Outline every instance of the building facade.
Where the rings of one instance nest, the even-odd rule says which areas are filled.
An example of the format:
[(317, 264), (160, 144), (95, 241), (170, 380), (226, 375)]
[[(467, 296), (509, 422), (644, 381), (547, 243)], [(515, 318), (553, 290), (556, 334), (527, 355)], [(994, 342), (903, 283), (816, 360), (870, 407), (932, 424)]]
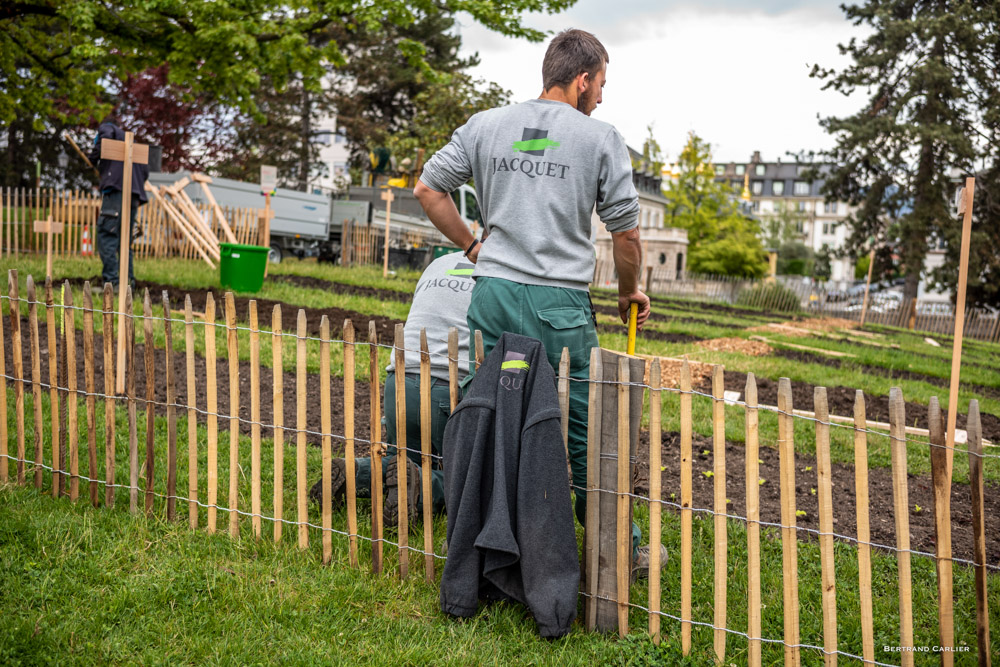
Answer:
[[(847, 202), (826, 202), (820, 192), (825, 180), (821, 176), (826, 167), (820, 166), (821, 177), (811, 182), (803, 177), (806, 171), (816, 166), (812, 163), (788, 162), (763, 162), (758, 151), (754, 153), (749, 162), (739, 163), (735, 162), (715, 164), (715, 180), (730, 184), (748, 198), (751, 212), (760, 222), (763, 229), (768, 230), (768, 222), (782, 217), (791, 223), (790, 235), (795, 240), (801, 241), (817, 255), (825, 248), (831, 253), (831, 281), (838, 290), (852, 285), (854, 278), (855, 262), (849, 258), (832, 257), (845, 247), (849, 232), (843, 222), (850, 212)], [(782, 216), (782, 207), (788, 212)]]
[[(678, 278), (686, 269), (688, 240), (687, 230), (664, 226), (666, 200), (662, 194), (662, 176), (641, 164), (643, 155), (629, 147), (633, 163), (633, 181), (639, 198), (639, 226), (644, 258), (643, 277), (648, 266), (655, 267), (658, 280), (662, 276), (666, 279)], [(592, 215), (592, 231), (598, 262), (613, 264), (613, 251), (611, 235), (600, 221), (595, 211)]]

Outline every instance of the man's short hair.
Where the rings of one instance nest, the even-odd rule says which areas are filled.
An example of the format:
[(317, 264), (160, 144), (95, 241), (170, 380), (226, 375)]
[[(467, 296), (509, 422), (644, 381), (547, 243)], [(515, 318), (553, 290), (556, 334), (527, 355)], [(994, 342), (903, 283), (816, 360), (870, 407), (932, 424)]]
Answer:
[(568, 85), (580, 74), (586, 72), (592, 77), (610, 60), (605, 48), (593, 34), (579, 29), (567, 29), (557, 34), (550, 43), (545, 54), (542, 67), (543, 87), (546, 91), (555, 86), (564, 87)]

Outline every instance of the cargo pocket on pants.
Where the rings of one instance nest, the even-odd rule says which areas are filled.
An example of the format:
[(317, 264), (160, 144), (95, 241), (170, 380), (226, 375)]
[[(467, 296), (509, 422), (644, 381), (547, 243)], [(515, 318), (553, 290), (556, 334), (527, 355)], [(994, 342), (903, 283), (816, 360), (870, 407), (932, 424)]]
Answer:
[(574, 307), (561, 307), (541, 310), (537, 311), (538, 318), (547, 324), (549, 329), (543, 341), (550, 359), (559, 359), (563, 347), (568, 347), (571, 356), (571, 360), (580, 355), (587, 346), (588, 332), (588, 314), (585, 309)]

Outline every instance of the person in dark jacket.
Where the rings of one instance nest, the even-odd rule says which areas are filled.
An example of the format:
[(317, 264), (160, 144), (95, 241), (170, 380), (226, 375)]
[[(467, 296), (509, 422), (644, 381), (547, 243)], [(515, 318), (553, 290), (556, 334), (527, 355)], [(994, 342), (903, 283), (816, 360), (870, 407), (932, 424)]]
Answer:
[[(102, 139), (124, 140), (125, 134), (114, 115), (109, 115), (99, 126), (89, 157), (92, 163), (97, 165), (100, 176), (99, 187), (102, 193), (102, 202), (100, 214), (98, 218), (96, 238), (98, 251), (103, 264), (102, 277), (104, 282), (117, 286), (119, 279), (119, 262), (123, 177), (124, 162), (100, 159)], [(133, 164), (130, 205), (130, 229), (135, 230), (138, 208), (147, 202), (144, 184), (148, 179), (148, 165)], [(132, 252), (132, 233), (129, 237), (129, 285), (135, 285)]]
[(447, 527), (448, 555), (441, 581), (440, 601), (444, 613), (465, 618), (476, 613), (479, 600), (515, 600), (530, 608), (542, 637), (553, 638), (567, 634), (576, 615), (579, 578), (579, 564), (570, 489), (554, 373), (540, 340), (505, 332), (487, 357), (446, 425), (443, 446), (445, 497), (448, 510)]

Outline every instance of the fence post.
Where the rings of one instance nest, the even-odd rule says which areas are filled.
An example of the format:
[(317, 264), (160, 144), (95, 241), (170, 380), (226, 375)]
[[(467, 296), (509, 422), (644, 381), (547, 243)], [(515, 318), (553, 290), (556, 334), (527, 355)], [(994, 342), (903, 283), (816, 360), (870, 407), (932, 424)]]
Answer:
[(321, 317), (320, 328), (320, 373), (321, 435), (321, 509), (322, 531), (321, 539), (322, 547), (322, 563), (328, 566), (332, 559), (332, 441), (331, 436), (332, 430), (330, 408), (331, 395), (330, 384), (330, 328), (328, 316), (324, 313)]
[(450, 327), (448, 334), (448, 354), (450, 411), (453, 412), (458, 402), (458, 356), (459, 352), (457, 327)]
[[(0, 307), (0, 483), (8, 483), (8, 434), (7, 387), (5, 349), (5, 340), (2, 312)], [(0, 216), (3, 210), (0, 203)], [(5, 247), (9, 257), (9, 248)]]
[(561, 413), (561, 432), (567, 457), (567, 466), (569, 461), (568, 444), (569, 400), (569, 381), (570, 366), (569, 351), (568, 347), (563, 347), (560, 359), (557, 386), (558, 400)]
[(103, 323), (102, 330), (103, 352), (103, 367), (105, 402), (105, 470), (106, 476), (105, 505), (110, 507), (114, 506), (115, 496), (116, 430), (115, 379), (115, 373), (111, 371), (116, 367), (114, 359), (115, 345), (113, 299), (112, 285), (105, 282), (103, 292)]
[(272, 310), (271, 330), (272, 334), (272, 374), (273, 402), (272, 417), (274, 426), (273, 431), (273, 512), (274, 517), (273, 538), (276, 544), (281, 540), (283, 524), (284, 474), (284, 412), (283, 389), (284, 384), (283, 367), (283, 340), (281, 306), (275, 303)]
[(186, 294), (184, 302), (185, 324), (186, 387), (188, 411), (187, 431), (188, 439), (188, 502), (189, 525), (191, 529), (196, 529), (198, 525), (198, 451), (197, 428), (197, 409), (195, 373), (193, 315), (190, 294)]
[[(932, 396), (929, 401), (928, 410), (928, 422), (930, 441), (930, 452), (931, 472), (934, 500), (936, 569), (937, 573), (939, 634), (942, 647), (954, 647), (953, 590), (953, 581), (950, 501), (951, 481), (947, 475), (946, 443), (939, 402), (937, 396)], [(941, 653), (942, 667), (950, 667), (955, 659), (949, 650)]]
[(60, 413), (60, 403), (58, 391), (59, 379), (59, 369), (58, 334), (55, 317), (52, 284), (52, 276), (47, 276), (45, 282), (45, 292), (48, 366), (49, 385), (52, 462), (52, 498), (58, 497), (64, 492), (65, 482), (65, 465), (59, 417)]
[(866, 663), (874, 663), (874, 644), (870, 530), (868, 473), (867, 422), (864, 395), (861, 390), (857, 390), (854, 405), (855, 495), (858, 548), (859, 593), (863, 647), (863, 658)]
[(832, 468), (830, 454), (830, 427), (826, 387), (816, 386), (814, 390), (814, 410), (815, 414), (817, 493), (819, 519), (823, 619), (824, 635), (824, 660), (826, 665), (836, 665), (838, 642), (837, 630), (836, 579), (833, 531), (834, 524), (832, 494)]
[(239, 412), (240, 402), (239, 377), (238, 333), (236, 329), (236, 310), (233, 292), (228, 291), (225, 296), (226, 305), (227, 351), (229, 375), (229, 488), (228, 496), (229, 514), (229, 534), (234, 539), (239, 536), (238, 487), (240, 468), (239, 463)]
[(650, 362), (649, 377), (650, 390), (649, 395), (650, 416), (649, 427), (649, 472), (650, 476), (649, 499), (650, 516), (649, 521), (650, 546), (649, 559), (649, 633), (654, 643), (659, 645), (660, 641), (661, 569), (660, 548), (662, 541), (661, 513), (662, 481), (661, 459), (662, 455), (661, 412), (662, 404), (661, 359), (655, 358)]
[(124, 346), (119, 346), (125, 356), (125, 374), (124, 379), (126, 383), (129, 458), (129, 510), (132, 514), (138, 511), (138, 482), (139, 474), (136, 395), (135, 380), (135, 326), (133, 300), (133, 294), (130, 286), (126, 286), (123, 314), (119, 313), (120, 319), (124, 317), (125, 336), (123, 340)]
[(17, 450), (16, 468), (17, 484), (23, 486), (25, 482), (25, 457), (24, 386), (24, 372), (20, 317), (20, 301), (18, 293), (18, 279), (17, 270), (11, 268), (8, 272), (9, 313), (11, 325), (12, 357), (15, 399)]
[[(631, 554), (631, 474), (630, 458), (637, 442), (643, 398), (643, 386), (627, 386), (628, 378), (622, 376), (622, 369), (627, 368), (628, 377), (643, 378), (645, 361), (602, 349), (602, 382), (618, 384), (618, 391), (602, 392), (601, 449), (598, 488), (609, 491), (615, 489), (614, 493), (599, 492), (599, 533), (598, 553), (595, 562), (598, 568), (598, 600), (595, 625), (597, 630), (627, 632), (628, 590)], [(619, 584), (623, 575), (624, 585)]]
[(784, 377), (779, 379), (778, 400), (780, 491), (783, 561), (783, 604), (785, 665), (800, 665), (798, 578), (796, 516), (793, 404), (790, 379)]
[(425, 562), (425, 580), (429, 583), (434, 583), (434, 560), (431, 471), (432, 464), (431, 430), (431, 388), (430, 361), (426, 330), (421, 328), (420, 335), (420, 413), (421, 435), (421, 481)]
[(714, 649), (717, 663), (723, 663), (725, 657), (727, 618), (727, 554), (728, 550), (726, 484), (724, 375), (723, 365), (714, 365), (712, 376), (713, 410), (713, 437), (714, 547)]
[(352, 320), (345, 319), (343, 327), (344, 408), (346, 494), (346, 502), (349, 548), (349, 561), (352, 567), (358, 567), (357, 538), (357, 503), (355, 445), (355, 330)]
[(161, 296), (165, 342), (164, 356), (166, 371), (166, 406), (168, 437), (167, 468), (167, 519), (172, 522), (176, 517), (176, 494), (177, 437), (176, 397), (175, 375), (173, 365), (173, 354), (172, 327), (169, 295), (167, 291), (163, 289)]
[(689, 362), (685, 356), (681, 366), (680, 385), (680, 453), (681, 523), (681, 565), (680, 602), (682, 623), (681, 628), (681, 643), (683, 656), (690, 654), (692, 623), (692, 532), (693, 528), (692, 481), (692, 386)]
[(308, 549), (308, 514), (306, 490), (307, 486), (307, 444), (306, 440), (307, 418), (307, 396), (306, 367), (307, 350), (306, 346), (307, 322), (304, 309), (299, 309), (297, 316), (296, 343), (296, 411), (297, 417), (296, 482), (298, 536), (298, 547), (303, 550)]
[(153, 514), (155, 454), (154, 423), (155, 375), (155, 348), (153, 340), (153, 328), (151, 302), (148, 288), (144, 289), (143, 311), (144, 353), (146, 389), (145, 398), (146, 433), (145, 490), (145, 501), (144, 506), (145, 512), (149, 515)]
[(760, 566), (760, 517), (759, 494), (759, 416), (757, 406), (757, 388), (754, 373), (748, 373), (745, 390), (745, 454), (746, 476), (745, 480), (746, 498), (748, 558), (747, 562), (748, 576), (748, 617), (749, 657), (748, 662), (751, 667), (761, 667), (761, 589)]
[(374, 321), (369, 321), (370, 425), (371, 494), (372, 572), (376, 574), (382, 571), (383, 554), (382, 489), (381, 437), (380, 376), (379, 372), (377, 327)]
[(587, 475), (584, 560), (585, 564), (585, 625), (588, 631), (593, 631), (596, 627), (597, 596), (598, 592), (599, 519), (600, 493), (600, 456), (602, 427), (603, 385), (600, 381), (603, 377), (602, 362), (602, 355), (599, 347), (593, 347), (590, 356), (590, 375), (589, 379)]
[[(250, 330), (249, 339), (250, 366), (251, 410), (251, 526), (254, 539), (259, 542), (262, 533), (261, 470), (261, 436), (260, 357), (260, 340), (258, 310), (256, 300), (250, 300), (248, 313)], [(276, 368), (274, 372), (280, 376), (282, 369)]]
[(214, 296), (210, 291), (206, 296), (204, 319), (206, 382), (207, 475), (207, 532), (214, 535), (217, 527), (218, 473), (218, 432), (217, 377), (215, 323), (215, 303)]
[(405, 357), (404, 324), (396, 323), (394, 346), (396, 376), (395, 387), (396, 443), (397, 509), (397, 526), (399, 573), (401, 579), (408, 578), (408, 520), (407, 477), (408, 445), (406, 436)]
[(35, 454), (34, 482), (35, 488), (41, 490), (42, 480), (42, 469), (44, 441), (42, 404), (41, 397), (41, 374), (36, 292), (33, 278), (30, 274), (27, 278), (27, 286), (26, 293), (29, 304), (29, 322), (31, 354), (32, 391), (34, 415)]
[(976, 633), (979, 664), (987, 667), (991, 665), (989, 616), (988, 607), (983, 484), (982, 455), (982, 435), (978, 400), (971, 399), (967, 419), (970, 492), (971, 497), (974, 546), (976, 609)]
[(83, 334), (85, 387), (87, 395), (85, 399), (86, 407), (87, 435), (89, 474), (90, 479), (89, 486), (90, 499), (92, 506), (97, 507), (99, 502), (96, 439), (96, 390), (94, 362), (94, 331), (93, 302), (90, 281), (85, 281), (83, 287)]
[(913, 630), (909, 526), (908, 513), (907, 460), (904, 403), (901, 391), (898, 387), (891, 387), (889, 402), (891, 458), (898, 571), (900, 634), (901, 659), (903, 667), (911, 667), (914, 663), (913, 650)]
[[(67, 436), (69, 453), (70, 488), (69, 493), (71, 501), (76, 501), (79, 493), (78, 415), (77, 375), (78, 371), (76, 360), (75, 317), (72, 293), (69, 282), (65, 280), (63, 289), (64, 297), (63, 323), (65, 356), (66, 362), (66, 381)], [(3, 368), (2, 357), (0, 354), (0, 372)], [(2, 334), (0, 334), (0, 343), (2, 343)], [(5, 430), (3, 438), (6, 442)]]

